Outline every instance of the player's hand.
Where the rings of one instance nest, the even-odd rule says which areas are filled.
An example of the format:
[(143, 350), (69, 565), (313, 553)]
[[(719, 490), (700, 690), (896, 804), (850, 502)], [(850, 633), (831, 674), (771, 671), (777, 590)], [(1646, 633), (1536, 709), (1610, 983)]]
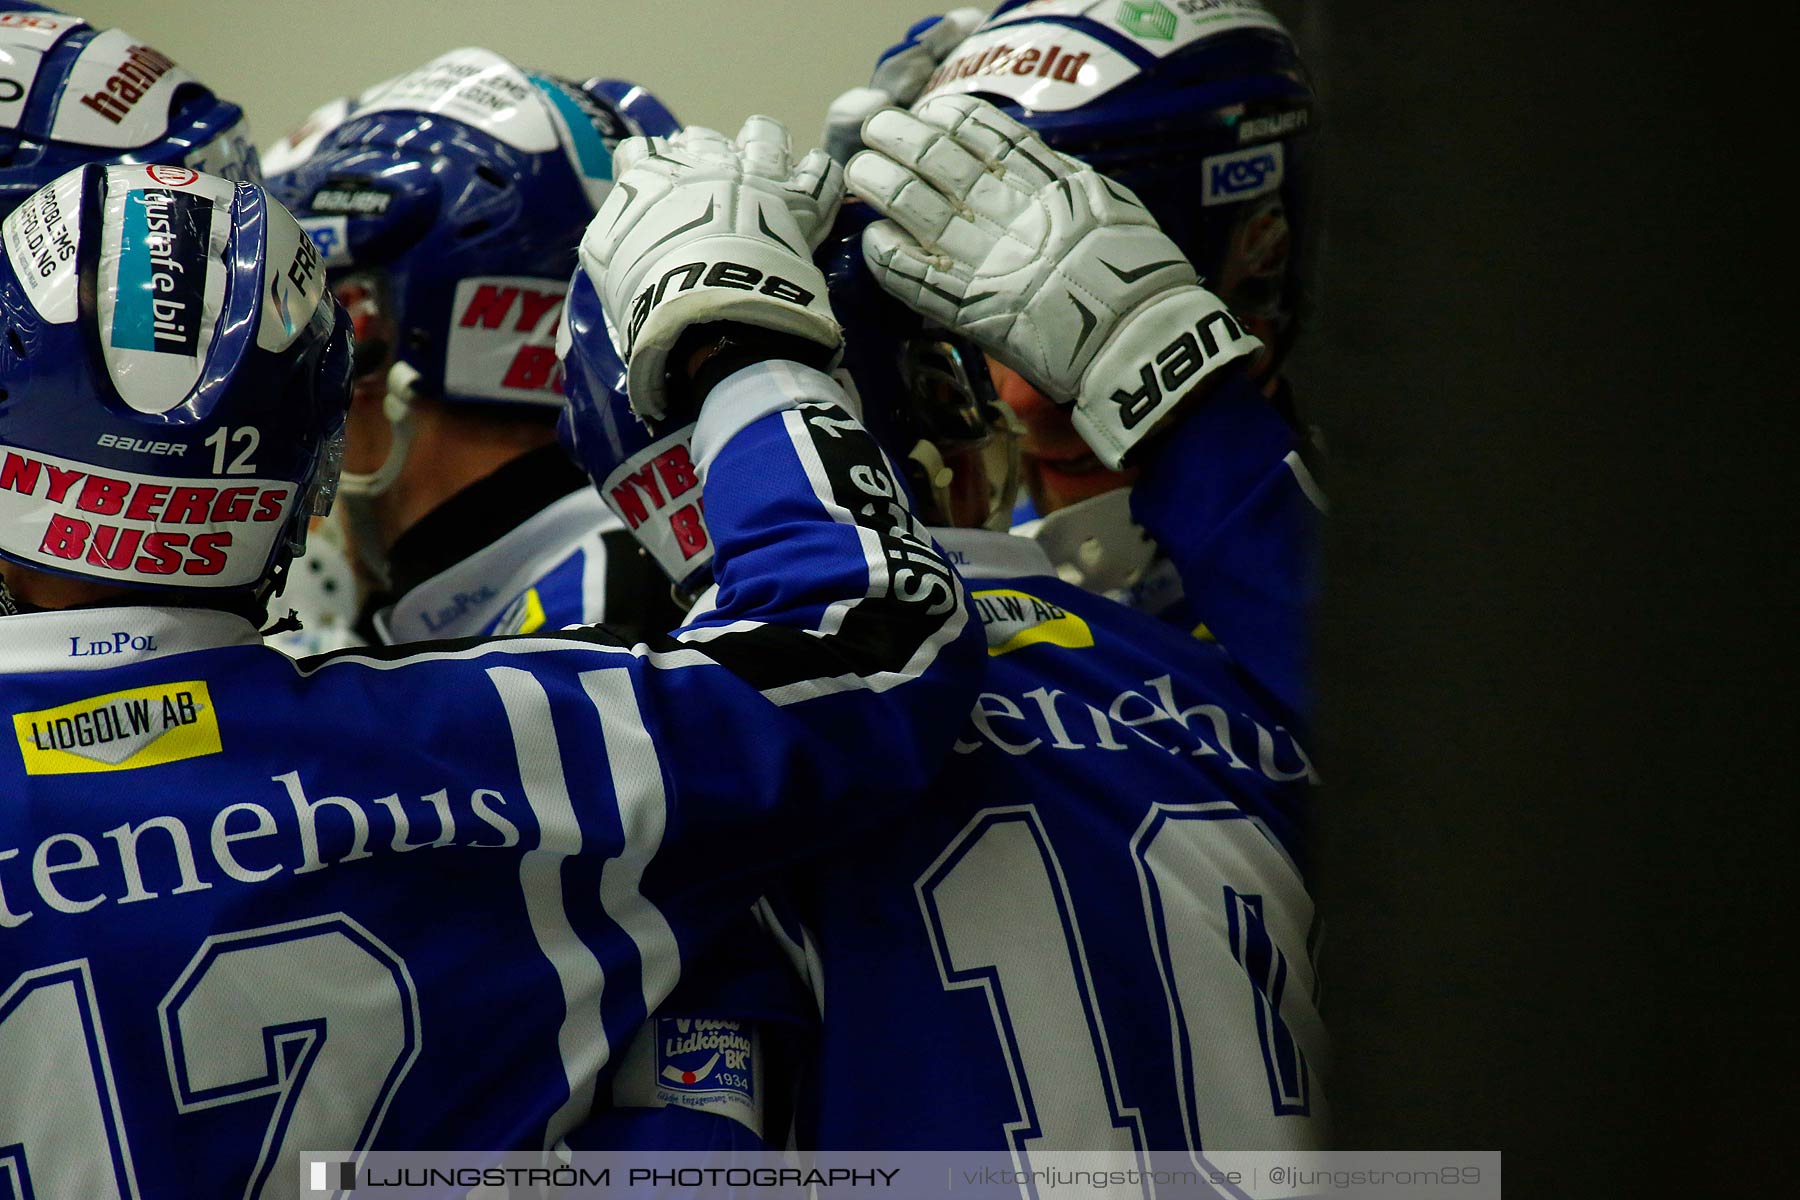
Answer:
[(615, 150), (616, 184), (580, 243), (580, 268), (592, 278), (627, 370), (631, 406), (644, 417), (659, 421), (668, 414), (670, 368), (686, 369), (669, 359), (684, 331), (701, 324), (732, 323), (799, 338), (818, 347), (822, 361), (834, 360), (843, 336), (828, 304), (825, 282), (810, 255), (828, 231), (843, 194), (842, 169), (817, 149), (795, 164), (785, 127), (770, 117), (749, 118), (735, 141), (715, 131), (692, 126), (670, 139), (631, 138)]
[(1073, 422), (1103, 463), (1115, 469), (1210, 375), (1261, 348), (1214, 295), (1197, 286), (1197, 273), (1132, 193), (1079, 161), (1056, 154), (1030, 131), (985, 101), (961, 95), (933, 97), (911, 114), (891, 108), (872, 115), (862, 131), (868, 147), (847, 169), (848, 186), (890, 220), (873, 223), (864, 234), (865, 257), (883, 287), (919, 313), (970, 338), (1058, 403), (1076, 403)]
[(983, 23), (986, 15), (980, 8), (964, 7), (915, 23), (904, 40), (883, 52), (867, 86), (849, 89), (834, 100), (829, 108), (823, 138), (825, 148), (833, 159), (843, 164), (862, 148), (861, 127), (867, 118), (884, 107), (910, 105), (917, 99), (932, 76), (954, 49)]

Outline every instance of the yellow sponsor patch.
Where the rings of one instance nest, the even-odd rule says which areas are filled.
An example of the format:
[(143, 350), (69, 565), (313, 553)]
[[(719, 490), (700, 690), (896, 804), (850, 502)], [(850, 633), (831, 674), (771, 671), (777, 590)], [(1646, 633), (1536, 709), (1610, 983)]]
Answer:
[(496, 624), (494, 632), (501, 635), (530, 633), (540, 629), (545, 624), (546, 616), (538, 591), (534, 586), (509, 605)]
[(93, 697), (50, 709), (13, 715), (17, 742), (28, 774), (39, 775), (125, 771), (219, 753), (222, 747), (217, 718), (206, 683), (199, 680), (148, 686)]
[(985, 626), (989, 656), (998, 656), (1035, 644), (1049, 644), (1071, 649), (1088, 648), (1095, 645), (1091, 629), (1083, 619), (1048, 601), (1015, 590), (997, 589), (972, 593), (976, 609)]

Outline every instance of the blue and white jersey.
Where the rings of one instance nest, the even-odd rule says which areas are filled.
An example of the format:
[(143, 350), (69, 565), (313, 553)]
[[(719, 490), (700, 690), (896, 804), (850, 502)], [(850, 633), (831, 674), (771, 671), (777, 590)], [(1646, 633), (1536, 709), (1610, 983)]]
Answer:
[(1275, 704), (1304, 721), (1311, 708), (1310, 618), (1316, 589), (1319, 519), (1329, 506), (1301, 454), (1301, 437), (1251, 380), (1239, 373), (1184, 417), (1149, 453), (1130, 497), (1131, 517), (1151, 535), (1179, 575), (1183, 598), (1164, 618), (1222, 643)]
[(0, 1175), (37, 1200), (297, 1195), (299, 1150), (549, 1147), (604, 1101), (614, 1056), (778, 868), (906, 811), (941, 765), (974, 692), (982, 647), (957, 580), (903, 505), (874, 443), (832, 402), (840, 393), (820, 374), (809, 403), (774, 396), (752, 367), (714, 389), (697, 429), (723, 588), (713, 616), (676, 636), (622, 648), (603, 630), (353, 651), (298, 663), (263, 645), (249, 622), (218, 612), (141, 607), (72, 610), (1, 618), (0, 685), (13, 735), (0, 767)]
[(580, 487), (536, 513), (503, 536), (410, 590), (375, 616), (376, 629), (385, 644), (433, 639), (532, 632), (606, 621), (609, 552), (631, 544), (624, 526), (590, 487)]
[(822, 1149), (981, 1149), (1010, 1151), (1025, 1165), (1038, 1150), (1107, 1149), (1155, 1155), (1158, 1166), (1212, 1149), (1318, 1148), (1326, 1128), (1325, 1049), (1312, 956), (1316, 924), (1306, 876), (1306, 826), (1315, 778), (1306, 749), (1221, 647), (1058, 580), (1035, 543), (986, 530), (932, 530), (965, 577), (989, 642), (982, 690), (928, 805), (874, 839), (793, 876), (791, 901), (807, 931), (823, 994), (821, 1039), (802, 1101), (799, 1144)]

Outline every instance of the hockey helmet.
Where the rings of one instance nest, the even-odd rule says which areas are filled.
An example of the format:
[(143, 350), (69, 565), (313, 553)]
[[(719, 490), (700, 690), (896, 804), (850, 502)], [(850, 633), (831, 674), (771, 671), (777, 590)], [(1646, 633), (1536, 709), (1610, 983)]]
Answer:
[(308, 517), (329, 508), (349, 388), (351, 348), (349, 322), (327, 293), (321, 256), (293, 218), (258, 185), (231, 182), (178, 166), (107, 166), (90, 163), (41, 188), (0, 224), (0, 512), (0, 556), (26, 566), (121, 586), (166, 589), (259, 615), (304, 543)]

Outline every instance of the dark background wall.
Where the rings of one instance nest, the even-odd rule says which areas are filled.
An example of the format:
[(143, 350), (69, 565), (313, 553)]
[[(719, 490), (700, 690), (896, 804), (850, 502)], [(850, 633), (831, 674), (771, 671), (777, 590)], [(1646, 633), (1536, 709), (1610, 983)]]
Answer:
[(1788, 634), (1796, 609), (1788, 413), (1796, 394), (1788, 169), (1794, 146), (1787, 34), (1732, 6), (1435, 4), (1345, 0), (1287, 7), (1326, 79), (1329, 230), (1321, 308), (1301, 369), (1333, 453), (1322, 669), (1328, 787), (1323, 802), (1327, 998), (1339, 1053), (1333, 1096), (1346, 1146), (1503, 1149), (1509, 1195), (1731, 1194), (1765, 1185), (1746, 1170), (1784, 1147), (1794, 1025), (1791, 947), (1795, 725)]

